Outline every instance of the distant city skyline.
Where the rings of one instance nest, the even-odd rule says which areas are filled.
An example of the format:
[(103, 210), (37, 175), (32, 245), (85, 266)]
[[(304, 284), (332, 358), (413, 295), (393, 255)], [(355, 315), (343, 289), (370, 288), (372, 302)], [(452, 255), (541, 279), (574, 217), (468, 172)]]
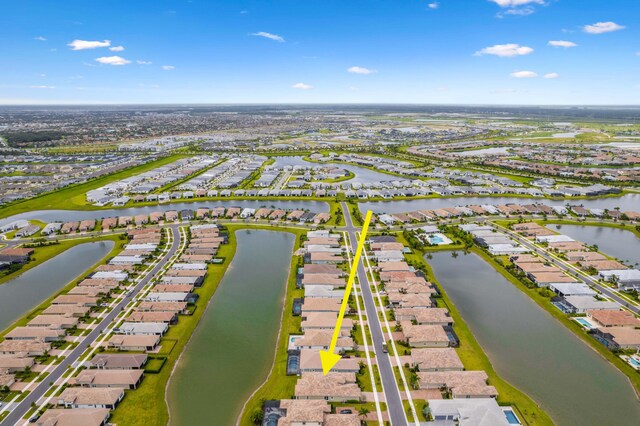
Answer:
[(206, 1), (202, 0), (113, 2), (67, 1), (63, 4), (27, 0), (5, 4), (0, 22), (0, 49), (3, 65), (0, 69), (0, 104), (239, 103), (357, 103), (567, 105), (638, 105), (640, 97), (640, 32), (637, 26), (640, 3), (626, 0), (546, 0), (334, 1)]

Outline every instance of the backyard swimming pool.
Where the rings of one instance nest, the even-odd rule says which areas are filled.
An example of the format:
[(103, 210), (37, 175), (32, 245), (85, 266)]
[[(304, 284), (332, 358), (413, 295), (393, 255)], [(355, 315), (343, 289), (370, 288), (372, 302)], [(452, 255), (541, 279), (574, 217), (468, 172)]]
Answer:
[(515, 414), (511, 409), (503, 409), (503, 411), (506, 417), (508, 423), (514, 425), (520, 425), (522, 424), (518, 418)]
[(594, 325), (584, 318), (572, 318), (586, 329), (590, 329), (594, 328)]
[(452, 242), (453, 241), (443, 234), (439, 233), (435, 233), (427, 236), (427, 239), (431, 245), (444, 245), (451, 244)]
[(302, 310), (303, 300), (301, 299), (294, 299), (293, 305), (292, 308), (292, 313), (297, 316), (301, 315)]
[(303, 335), (290, 335), (289, 337), (288, 346), (288, 350), (295, 350), (295, 342), (299, 339), (303, 337)]
[(287, 362), (287, 375), (297, 375), (299, 372), (300, 356), (299, 351), (289, 351)]
[(437, 234), (435, 234), (428, 237), (428, 238), (431, 244), (441, 244), (444, 240)]
[(635, 369), (639, 371), (640, 371), (640, 357), (637, 355), (628, 356), (624, 355), (620, 357), (624, 360)]

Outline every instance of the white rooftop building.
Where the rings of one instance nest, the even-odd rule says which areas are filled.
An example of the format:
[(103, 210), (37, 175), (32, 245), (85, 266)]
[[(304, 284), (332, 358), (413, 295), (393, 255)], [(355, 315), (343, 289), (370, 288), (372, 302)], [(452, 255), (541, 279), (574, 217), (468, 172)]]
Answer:
[(505, 413), (493, 398), (475, 398), (473, 399), (448, 399), (428, 400), (429, 410), (436, 424), (467, 426), (510, 426)]

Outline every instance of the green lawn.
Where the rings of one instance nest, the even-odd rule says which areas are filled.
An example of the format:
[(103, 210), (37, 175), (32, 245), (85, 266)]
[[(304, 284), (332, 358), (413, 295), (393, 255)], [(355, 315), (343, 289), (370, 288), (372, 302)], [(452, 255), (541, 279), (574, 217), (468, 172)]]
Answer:
[[(165, 339), (174, 341), (172, 349), (169, 353), (163, 354), (167, 356), (166, 361), (159, 373), (146, 375), (140, 387), (134, 391), (129, 391), (123, 400), (113, 413), (111, 421), (120, 425), (138, 425), (142, 426), (159, 425), (166, 425), (169, 419), (168, 409), (165, 400), (166, 387), (175, 364), (194, 330), (206, 310), (206, 306), (214, 294), (235, 253), (237, 245), (235, 231), (242, 229), (266, 229), (276, 231), (292, 232), (297, 235), (297, 241), (300, 241), (299, 235), (307, 231), (287, 228), (277, 228), (265, 226), (254, 226), (243, 224), (230, 224), (226, 226), (229, 231), (229, 244), (220, 246), (217, 256), (225, 259), (224, 264), (213, 264), (209, 266), (209, 272), (202, 287), (196, 290), (200, 297), (196, 303), (197, 308), (191, 316), (180, 316), (178, 324), (170, 327)], [(298, 330), (300, 321), (298, 316), (291, 322), (292, 301), (293, 297), (288, 297), (284, 309), (283, 327), (278, 342), (278, 354), (274, 370), (279, 372), (278, 368), (282, 365), (286, 388), (290, 387), (292, 393), (295, 382), (294, 378), (284, 376), (286, 366), (286, 347), (287, 341), (285, 333), (293, 329)], [(291, 288), (295, 289), (295, 278), (297, 259), (292, 260), (292, 270), (288, 285), (288, 295)], [(281, 348), (284, 348), (284, 362), (279, 357)], [(280, 374), (272, 374), (269, 379), (273, 377), (280, 377)], [(277, 388), (281, 387), (282, 383), (278, 381)]]
[(7, 217), (17, 214), (32, 211), (52, 209), (99, 210), (99, 208), (86, 203), (85, 195), (87, 191), (100, 187), (108, 183), (115, 181), (159, 167), (185, 157), (181, 155), (172, 155), (163, 158), (130, 168), (80, 184), (71, 186), (57, 191), (26, 200), (15, 202), (5, 207), (0, 208), (0, 218)]
[[(47, 307), (54, 298), (61, 294), (65, 293), (76, 285), (80, 278), (69, 283), (59, 291), (52, 295), (31, 311), (11, 325), (10, 327), (4, 330), (0, 331), (0, 338), (12, 329), (16, 327), (25, 325)], [(100, 241), (111, 240), (115, 242), (113, 249), (101, 260), (89, 268), (83, 273), (78, 276), (83, 277), (89, 272), (96, 268), (98, 265), (106, 263), (106, 260), (114, 256), (123, 249), (125, 241), (121, 240), (117, 236), (111, 235), (113, 236), (96, 237), (88, 241)], [(74, 245), (89, 242), (86, 240), (75, 240), (67, 242), (72, 244), (65, 248), (66, 250)], [(50, 257), (53, 257), (63, 251), (52, 253)], [(59, 247), (57, 246), (50, 246), (44, 248)]]
[[(424, 260), (420, 251), (414, 249), (414, 253), (406, 255), (407, 260), (412, 264), (425, 267), (430, 281), (436, 284), (442, 296), (438, 306), (446, 307), (454, 321), (456, 333), (460, 340), (460, 346), (456, 350), (466, 369), (471, 370), (484, 370), (489, 378), (489, 384), (493, 385), (499, 392), (498, 402), (502, 405), (512, 405), (517, 410), (519, 417), (524, 418), (528, 425), (553, 425), (552, 419), (528, 396), (498, 376), (488, 358), (442, 287), (437, 281), (430, 267)], [(398, 240), (403, 241), (401, 234)]]
[[(364, 392), (373, 392), (373, 384), (372, 384), (368, 366), (365, 366), (362, 370), (362, 372), (357, 374), (357, 379), (361, 387)], [(383, 390), (382, 385), (377, 365), (373, 365), (373, 371), (376, 388), (379, 392)]]
[(470, 250), (479, 255), (499, 273), (518, 288), (530, 297), (541, 307), (577, 335), (581, 340), (587, 344), (628, 377), (637, 394), (640, 394), (640, 374), (628, 364), (590, 336), (585, 331), (580, 325), (571, 319), (550, 303), (550, 299), (540, 294), (538, 288), (529, 288), (519, 280), (508, 272), (503, 266), (499, 264), (489, 254), (475, 246)]
[(208, 268), (208, 273), (202, 287), (196, 290), (200, 297), (196, 303), (197, 308), (192, 316), (180, 316), (178, 323), (170, 327), (163, 340), (172, 341), (173, 345), (170, 352), (164, 354), (167, 358), (160, 372), (156, 374), (146, 374), (139, 388), (134, 391), (128, 391), (126, 396), (113, 413), (111, 418), (112, 422), (122, 425), (167, 425), (169, 417), (165, 400), (165, 394), (166, 386), (176, 362), (203, 314), (206, 306), (216, 290), (229, 264), (235, 253), (237, 244), (234, 232), (230, 232), (228, 244), (220, 246), (217, 256), (227, 259), (223, 264), (211, 264)]
[(86, 239), (60, 240), (59, 244), (55, 244), (41, 247), (36, 247), (32, 256), (32, 260), (24, 265), (18, 270), (6, 275), (0, 275), (0, 285), (19, 276), (23, 273), (31, 269), (60, 254), (70, 248), (79, 244), (99, 240), (95, 238)]
[[(249, 425), (253, 424), (250, 419), (252, 414), (258, 410), (262, 410), (262, 400), (269, 399), (290, 399), (293, 395), (297, 376), (286, 376), (287, 352), (288, 342), (287, 335), (299, 333), (301, 320), (299, 316), (293, 316), (292, 311), (293, 299), (304, 296), (304, 291), (296, 288), (296, 275), (299, 257), (293, 256), (285, 299), (275, 358), (270, 375), (267, 379), (254, 393), (245, 404), (240, 419), (239, 425)], [(296, 233), (296, 241), (294, 245), (294, 250), (301, 246), (301, 237), (307, 230), (296, 230), (291, 232)]]

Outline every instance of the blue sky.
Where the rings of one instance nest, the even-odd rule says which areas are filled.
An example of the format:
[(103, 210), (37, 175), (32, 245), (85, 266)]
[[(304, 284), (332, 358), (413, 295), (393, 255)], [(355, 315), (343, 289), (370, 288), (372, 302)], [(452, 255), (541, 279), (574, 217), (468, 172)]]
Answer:
[(331, 0), (223, 1), (187, 0), (71, 1), (3, 1), (0, 17), (0, 104), (31, 103), (450, 103), (479, 104), (640, 104), (640, 0)]

